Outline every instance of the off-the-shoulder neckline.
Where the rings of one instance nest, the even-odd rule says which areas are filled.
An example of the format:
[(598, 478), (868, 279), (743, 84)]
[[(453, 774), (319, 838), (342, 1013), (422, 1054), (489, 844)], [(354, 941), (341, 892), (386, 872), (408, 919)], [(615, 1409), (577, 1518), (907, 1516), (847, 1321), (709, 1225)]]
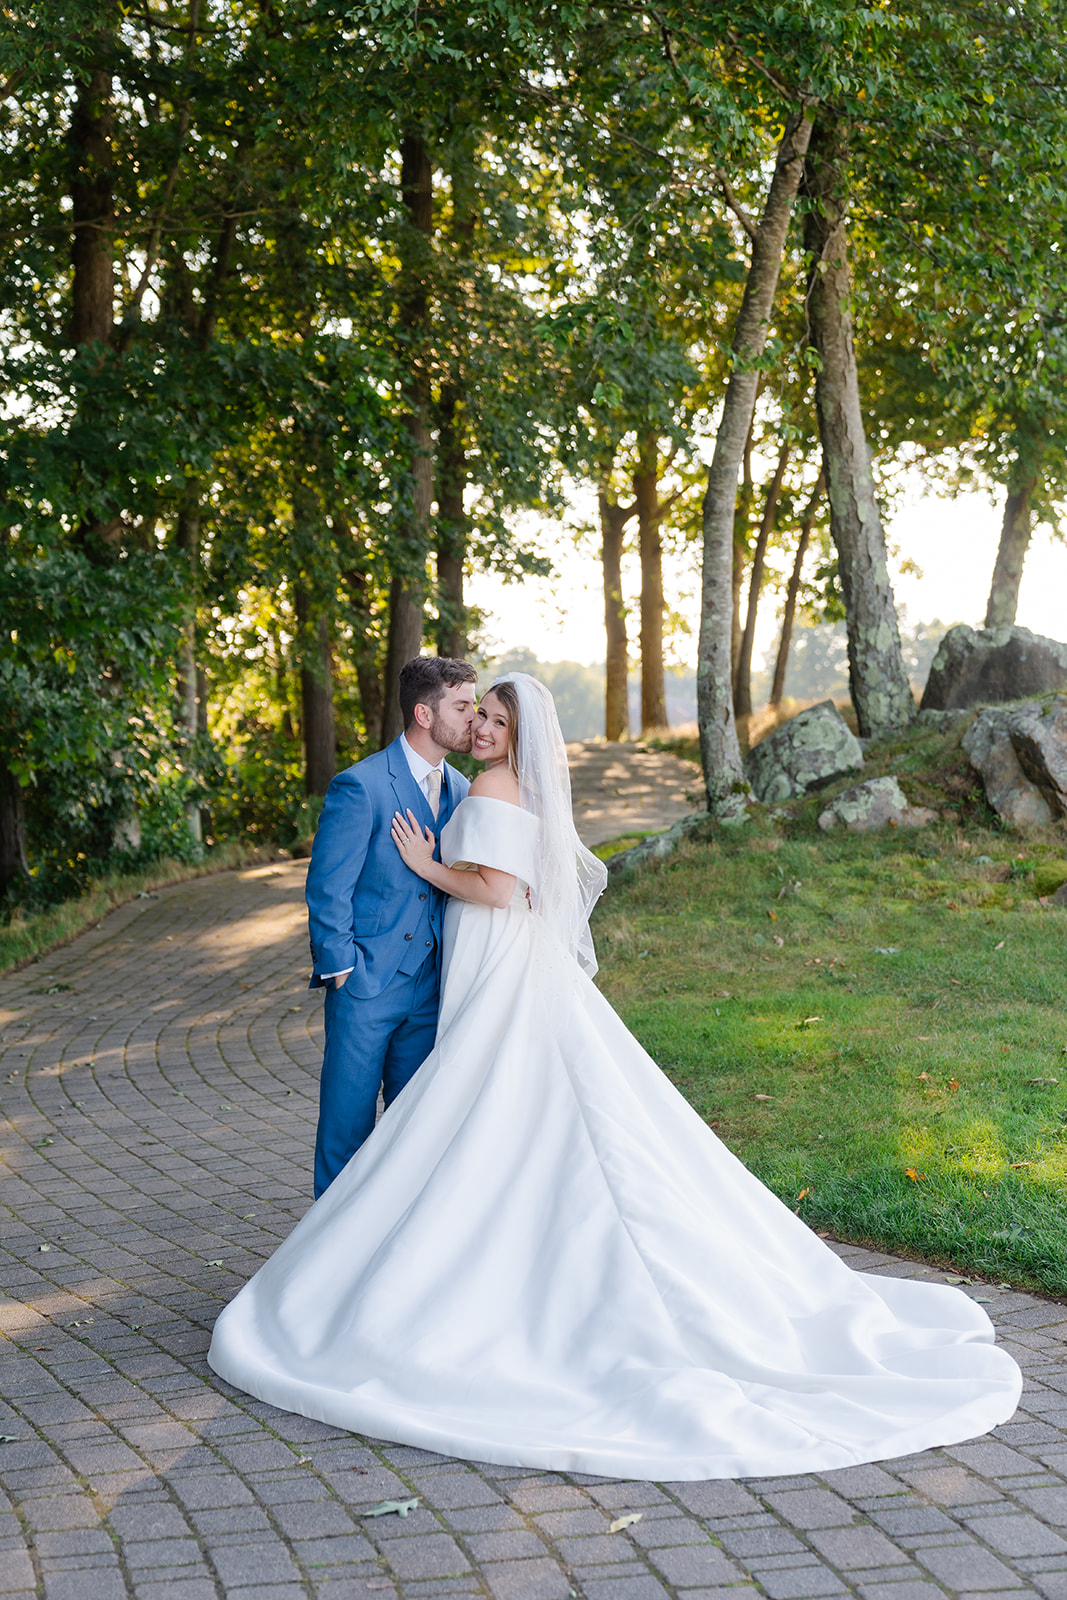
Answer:
[(520, 805), (516, 803), (491, 796), (468, 794), (459, 804), (467, 804), (474, 802), (482, 804), (501, 805), (510, 810), (518, 811), (522, 814), (530, 817), (535, 821), (540, 820)]

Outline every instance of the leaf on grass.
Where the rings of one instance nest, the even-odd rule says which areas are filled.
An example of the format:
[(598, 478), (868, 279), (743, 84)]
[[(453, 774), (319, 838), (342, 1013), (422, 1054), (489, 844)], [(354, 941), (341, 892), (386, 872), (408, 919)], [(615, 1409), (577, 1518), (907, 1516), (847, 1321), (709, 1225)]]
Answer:
[(777, 947), (784, 948), (785, 939), (778, 935), (773, 935), (773, 941)]
[(1010, 1170), (1019, 1170), (1033, 1166), (1033, 1161), (1027, 1160), (1010, 1164)]
[(918, 1080), (929, 1083), (931, 1081), (928, 1073), (924, 1071), (918, 1075)]
[(643, 1513), (637, 1512), (622, 1516), (611, 1523), (609, 1527), (609, 1533), (616, 1533), (625, 1529), (642, 1520)]
[(893, 947), (875, 947), (874, 953), (886, 955), (890, 955), (900, 953), (900, 947)]
[(754, 1096), (757, 1101), (772, 1101), (775, 1097), (767, 1094), (758, 1093)]
[(773, 910), (768, 908), (766, 911), (766, 916), (773, 921), (777, 921), (778, 919), (777, 913)]
[(914, 1168), (909, 1167), (905, 1169), (905, 1175), (913, 1182), (926, 1181), (926, 1175), (919, 1172)]
[(1005, 946), (1005, 942), (1006, 941), (1002, 940), (994, 946), (994, 950), (1002, 950)]
[(953, 1092), (959, 1089), (960, 1086), (959, 1079), (953, 1078), (948, 1081), (947, 1088), (949, 1092)]
[(800, 1030), (804, 1030), (816, 1024), (823, 1022), (824, 1019), (820, 1016), (808, 1016), (798, 1021), (794, 1026)]
[(809, 1195), (812, 1191), (811, 1187), (804, 1187), (799, 1193), (797, 1197), (798, 1202), (801, 1201)]
[(415, 1497), (404, 1501), (384, 1501), (370, 1510), (366, 1515), (375, 1517), (395, 1513), (405, 1519), (409, 1512), (418, 1508), (420, 1503), (419, 1498)]
[(916, 1036), (918, 1042), (932, 1042), (932, 1036)]
[(962, 981), (950, 977), (949, 981), (952, 985), (957, 986), (962, 986)]
[(1050, 1087), (1058, 1085), (1060, 1079), (1053, 1077), (1037, 1077), (1026, 1081), (1031, 1085), (1042, 1087)]

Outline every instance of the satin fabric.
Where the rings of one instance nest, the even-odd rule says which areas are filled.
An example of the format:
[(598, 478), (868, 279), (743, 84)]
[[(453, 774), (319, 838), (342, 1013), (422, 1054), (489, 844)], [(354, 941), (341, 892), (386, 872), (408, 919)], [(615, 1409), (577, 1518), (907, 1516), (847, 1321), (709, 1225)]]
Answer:
[(952, 1287), (855, 1274), (736, 1160), (666, 1079), (574, 962), (554, 944), (527, 904), (524, 875), (532, 870), (529, 818), (498, 800), (465, 800), (441, 838), (445, 860), (482, 860), (518, 876), (512, 904), (498, 911), (452, 900), (446, 912), (441, 1012), (435, 1049), (339, 1177), (218, 1320), (208, 1358), (218, 1375), (271, 1404), (368, 1435), (489, 1463), (664, 1480), (806, 1473), (901, 1455), (979, 1435), (1014, 1413), (1022, 1380), (981, 1307)]

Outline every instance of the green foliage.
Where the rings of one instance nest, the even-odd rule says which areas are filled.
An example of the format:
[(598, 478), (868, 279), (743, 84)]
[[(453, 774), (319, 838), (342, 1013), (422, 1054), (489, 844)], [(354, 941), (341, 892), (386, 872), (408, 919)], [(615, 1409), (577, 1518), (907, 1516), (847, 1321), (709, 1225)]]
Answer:
[(79, 888), (115, 848), (115, 830), (139, 807), (145, 807), (144, 849), (149, 853), (179, 853), (191, 843), (179, 817), (192, 788), (164, 699), (179, 623), (178, 575), (158, 553), (131, 552), (102, 566), (76, 550), (32, 550), (28, 557), (16, 545), (0, 562), (0, 756), (25, 793), (29, 844), (37, 867), (33, 881), (20, 887), (22, 898), (46, 901)]
[[(1063, 843), (1036, 837), (1028, 845), (1032, 871), (1017, 883), (1009, 875), (1019, 844), (976, 829), (964, 835), (944, 827), (913, 835), (826, 838), (806, 819), (775, 830), (721, 831), (713, 845), (687, 844), (670, 863), (612, 887), (595, 926), (603, 990), (672, 1080), (736, 1153), (810, 1224), (845, 1237), (930, 1257), (1062, 1295), (1066, 1289), (1067, 1078), (1061, 1001), (1063, 911), (1043, 910), (1034, 894)], [(925, 773), (951, 757), (929, 733)]]

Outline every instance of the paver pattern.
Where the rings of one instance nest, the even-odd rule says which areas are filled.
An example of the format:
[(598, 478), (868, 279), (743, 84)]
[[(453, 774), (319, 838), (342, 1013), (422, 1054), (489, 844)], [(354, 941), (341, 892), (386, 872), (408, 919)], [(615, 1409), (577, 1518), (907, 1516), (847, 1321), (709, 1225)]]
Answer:
[[(307, 992), (301, 865), (289, 863), (199, 880), (129, 904), (67, 948), (0, 982), (0, 1079), (6, 1170), (0, 1318), (0, 1600), (217, 1600), (363, 1600), (463, 1594), (498, 1600), (727, 1600), (814, 1600), (853, 1593), (865, 1600), (992, 1600), (1029, 1594), (1067, 1600), (1067, 1307), (1001, 1288), (973, 1285), (1028, 1375), (1023, 1411), (994, 1437), (874, 1466), (779, 1480), (691, 1483), (622, 1482), (472, 1464), (352, 1435), (272, 1409), (218, 1382), (203, 1359), (215, 1314), (308, 1206), (322, 999)], [(865, 1271), (945, 1276), (935, 1270), (844, 1246), (841, 1253)], [(418, 1499), (411, 1514), (369, 1515), (381, 1501)]]

